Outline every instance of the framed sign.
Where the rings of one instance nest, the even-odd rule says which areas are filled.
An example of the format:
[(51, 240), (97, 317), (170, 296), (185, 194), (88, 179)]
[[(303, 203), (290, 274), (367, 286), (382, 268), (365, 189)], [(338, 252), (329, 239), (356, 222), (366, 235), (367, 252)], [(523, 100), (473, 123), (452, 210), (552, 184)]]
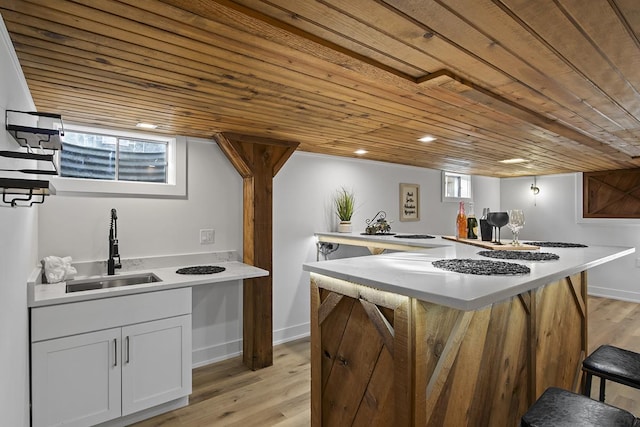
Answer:
[(416, 221), (420, 220), (419, 209), (419, 184), (400, 183), (400, 212), (399, 217), (400, 221)]

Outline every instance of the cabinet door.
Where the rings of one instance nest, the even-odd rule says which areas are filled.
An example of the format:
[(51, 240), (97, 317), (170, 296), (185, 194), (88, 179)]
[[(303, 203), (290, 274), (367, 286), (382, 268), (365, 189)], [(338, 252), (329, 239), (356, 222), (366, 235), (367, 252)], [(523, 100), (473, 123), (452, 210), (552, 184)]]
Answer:
[(32, 418), (34, 427), (59, 425), (72, 426), (89, 426), (121, 416), (120, 390), (121, 386), (120, 355), (120, 327), (101, 331), (32, 343)]
[(128, 326), (122, 328), (123, 351), (122, 358), (122, 405), (123, 415), (127, 415), (174, 399), (189, 395), (191, 391), (191, 315), (186, 315)]

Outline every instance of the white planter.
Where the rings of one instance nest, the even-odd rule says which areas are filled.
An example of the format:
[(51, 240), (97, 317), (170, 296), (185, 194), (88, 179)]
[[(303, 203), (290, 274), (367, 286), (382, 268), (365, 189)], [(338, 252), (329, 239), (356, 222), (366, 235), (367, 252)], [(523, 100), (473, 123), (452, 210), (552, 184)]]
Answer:
[(352, 225), (350, 221), (341, 221), (338, 226), (338, 232), (343, 233), (351, 233), (352, 231)]

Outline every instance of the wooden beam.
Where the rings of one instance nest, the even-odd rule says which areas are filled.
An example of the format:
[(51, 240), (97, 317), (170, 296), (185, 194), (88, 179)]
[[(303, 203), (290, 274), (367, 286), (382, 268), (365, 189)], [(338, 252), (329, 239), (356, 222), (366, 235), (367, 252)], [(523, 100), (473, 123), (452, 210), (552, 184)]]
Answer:
[[(218, 133), (213, 136), (221, 149), (243, 178), (243, 262), (272, 272), (272, 263), (273, 253), (272, 245), (273, 205), (272, 200), (273, 178), (298, 146), (297, 142), (276, 140), (267, 138), (229, 133)], [(243, 289), (243, 360), (245, 365), (253, 370), (273, 365), (272, 300), (272, 275), (265, 277), (244, 280)]]

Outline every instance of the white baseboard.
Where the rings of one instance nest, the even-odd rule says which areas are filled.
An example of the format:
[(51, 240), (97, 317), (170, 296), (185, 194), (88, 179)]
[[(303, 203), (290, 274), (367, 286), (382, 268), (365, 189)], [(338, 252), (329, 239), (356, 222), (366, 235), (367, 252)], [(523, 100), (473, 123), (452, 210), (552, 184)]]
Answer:
[[(192, 367), (195, 368), (222, 361), (238, 356), (242, 354), (243, 343), (241, 339), (202, 348), (193, 350), (192, 355)], [(273, 344), (276, 345), (306, 337), (310, 335), (310, 323), (305, 323), (273, 331)]]
[(195, 368), (222, 361), (242, 354), (242, 349), (243, 347), (242, 340), (235, 340), (224, 343), (201, 348), (192, 350), (192, 367)]
[(588, 288), (588, 294), (592, 296), (602, 297), (619, 300), (627, 301), (631, 302), (640, 303), (640, 292), (636, 292), (623, 290), (600, 287), (589, 285)]
[(276, 345), (295, 340), (306, 337), (310, 335), (310, 322), (305, 323), (273, 331), (273, 341), (274, 345)]

